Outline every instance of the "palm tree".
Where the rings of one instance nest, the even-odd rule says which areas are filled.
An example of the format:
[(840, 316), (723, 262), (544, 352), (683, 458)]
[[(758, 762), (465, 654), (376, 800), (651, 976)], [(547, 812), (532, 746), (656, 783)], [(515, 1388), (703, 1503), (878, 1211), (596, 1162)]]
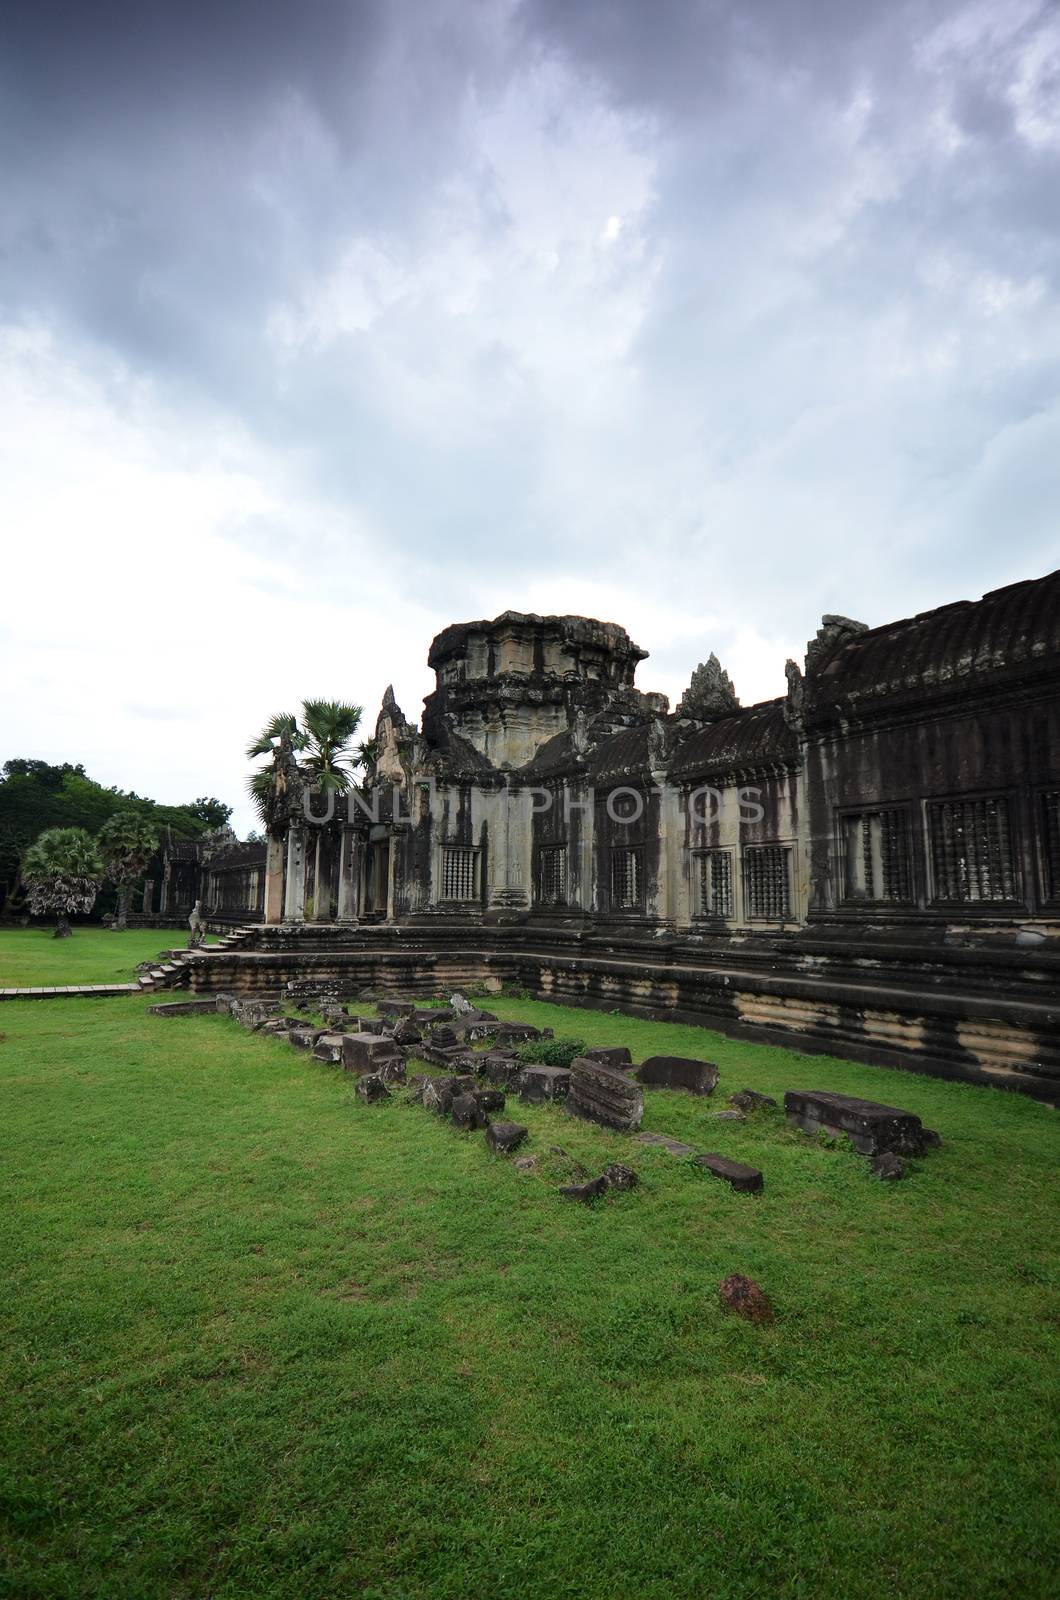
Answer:
[(98, 847), (102, 855), (107, 876), (117, 888), (117, 906), (112, 925), (114, 931), (124, 930), (127, 925), (128, 902), (132, 885), (144, 872), (159, 843), (157, 833), (141, 813), (128, 809), (113, 814), (100, 828), (97, 838)]
[[(363, 708), (354, 704), (307, 699), (302, 706), (302, 729), (305, 740), (303, 765), (309, 774), (313, 788), (322, 793), (345, 793), (351, 787), (356, 756), (350, 747), (359, 726)], [(320, 920), (324, 905), (321, 889), (321, 856), (323, 829), (317, 828), (313, 886), (313, 920)]]
[[(364, 746), (357, 751), (350, 749), (360, 724), (363, 707), (339, 701), (305, 700), (301, 708), (301, 720), (288, 712), (273, 716), (247, 748), (248, 759), (274, 754), (281, 739), (288, 737), (313, 790), (322, 793), (344, 793), (352, 786), (355, 768), (362, 763)], [(263, 821), (268, 821), (268, 803), (272, 792), (273, 772), (271, 767), (262, 767), (253, 772), (248, 782), (250, 794)], [(317, 830), (314, 867), (314, 916), (319, 917), (321, 910), (320, 877), (322, 830)]]
[[(305, 738), (298, 726), (297, 718), (291, 713), (280, 713), (270, 718), (256, 738), (246, 746), (246, 756), (251, 761), (262, 755), (274, 756), (282, 738), (289, 737), (292, 749), (296, 754), (305, 748)], [(270, 820), (269, 807), (273, 783), (273, 769), (271, 765), (256, 769), (247, 780), (248, 791), (267, 832)]]
[(75, 912), (86, 913), (92, 909), (104, 874), (104, 867), (95, 842), (86, 830), (78, 828), (57, 828), (44, 831), (26, 852), (22, 869), (30, 910), (35, 915), (57, 912), (56, 938), (69, 937), (72, 931), (68, 917)]

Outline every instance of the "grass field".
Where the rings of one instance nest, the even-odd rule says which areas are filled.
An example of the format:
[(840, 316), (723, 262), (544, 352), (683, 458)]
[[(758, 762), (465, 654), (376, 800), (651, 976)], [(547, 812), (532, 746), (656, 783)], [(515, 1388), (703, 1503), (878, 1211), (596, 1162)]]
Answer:
[(133, 981), (138, 963), (156, 958), (163, 949), (184, 947), (188, 936), (181, 929), (131, 929), (115, 933), (101, 926), (76, 926), (69, 939), (54, 939), (52, 928), (0, 929), (0, 988), (123, 982)]
[[(713, 1057), (723, 1073), (714, 1102), (649, 1093), (645, 1125), (760, 1165), (767, 1191), (743, 1198), (692, 1165), (544, 1109), (518, 1107), (539, 1155), (557, 1142), (596, 1172), (610, 1158), (633, 1162), (643, 1185), (589, 1209), (561, 1198), (547, 1175), (525, 1175), (414, 1105), (359, 1103), (347, 1075), (219, 1016), (158, 1020), (136, 1000), (7, 1003), (0, 1008), (2, 1351), (3, 1594), (54, 1597), (550, 1597), (1043, 1596), (1056, 1592), (1058, 1335), (1055, 1112), (1019, 1097), (735, 1042), (698, 1030), (500, 999), (492, 1009), (595, 1042)], [(904, 1105), (940, 1131), (945, 1142), (894, 1185), (871, 1180), (865, 1160), (790, 1132), (778, 1116), (712, 1125), (722, 1095), (742, 1088), (833, 1087)], [(734, 1269), (756, 1277), (776, 1303), (777, 1325), (758, 1331), (721, 1310), (716, 1285)]]

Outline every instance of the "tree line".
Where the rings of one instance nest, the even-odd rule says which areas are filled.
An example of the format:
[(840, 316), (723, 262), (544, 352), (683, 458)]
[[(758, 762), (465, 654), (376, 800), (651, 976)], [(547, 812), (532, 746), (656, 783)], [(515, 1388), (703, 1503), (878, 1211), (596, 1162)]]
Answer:
[(200, 797), (191, 803), (167, 807), (134, 792), (101, 785), (87, 775), (82, 764), (53, 765), (40, 760), (12, 758), (0, 771), (0, 908), (10, 914), (26, 908), (34, 915), (53, 913), (60, 921), (59, 933), (69, 930), (69, 916), (113, 904), (116, 926), (124, 925), (130, 893), (167, 834), (174, 839), (192, 839), (227, 826), (232, 808), (213, 797)]

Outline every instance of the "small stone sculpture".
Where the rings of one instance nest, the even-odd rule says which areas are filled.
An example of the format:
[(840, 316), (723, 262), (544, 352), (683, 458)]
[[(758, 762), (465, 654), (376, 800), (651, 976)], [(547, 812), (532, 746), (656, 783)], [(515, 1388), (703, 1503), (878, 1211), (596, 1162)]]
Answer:
[(200, 948), (205, 944), (206, 932), (205, 924), (201, 914), (201, 900), (196, 900), (188, 919), (190, 932), (188, 942), (188, 949)]

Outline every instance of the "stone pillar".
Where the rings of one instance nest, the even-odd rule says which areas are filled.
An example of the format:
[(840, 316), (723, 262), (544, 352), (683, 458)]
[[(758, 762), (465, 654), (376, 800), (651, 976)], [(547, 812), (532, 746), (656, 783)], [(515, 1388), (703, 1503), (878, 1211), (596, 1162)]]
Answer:
[(270, 834), (267, 835), (266, 848), (264, 910), (264, 920), (266, 924), (278, 924), (283, 921), (284, 907), (284, 838)]
[(147, 916), (152, 914), (153, 900), (153, 880), (149, 878), (144, 881), (143, 890), (142, 914)]
[(171, 866), (168, 859), (164, 865), (160, 889), (159, 912), (164, 913), (168, 910), (171, 878)]
[(389, 846), (387, 852), (386, 916), (385, 921), (391, 924), (395, 919), (395, 912), (394, 905), (395, 893), (396, 839), (395, 831), (391, 829), (389, 833)]
[(523, 790), (512, 790), (506, 781), (504, 788), (490, 798), (490, 859), (486, 864), (488, 875), (487, 908), (491, 913), (524, 912), (529, 906), (530, 844), (529, 814), (530, 796)]
[(356, 925), (358, 917), (358, 907), (360, 887), (361, 847), (354, 829), (344, 825), (341, 830), (337, 916), (337, 922)]
[(289, 830), (287, 840), (287, 869), (284, 914), (284, 921), (295, 922), (304, 922), (305, 891), (306, 841), (305, 829), (292, 825)]

